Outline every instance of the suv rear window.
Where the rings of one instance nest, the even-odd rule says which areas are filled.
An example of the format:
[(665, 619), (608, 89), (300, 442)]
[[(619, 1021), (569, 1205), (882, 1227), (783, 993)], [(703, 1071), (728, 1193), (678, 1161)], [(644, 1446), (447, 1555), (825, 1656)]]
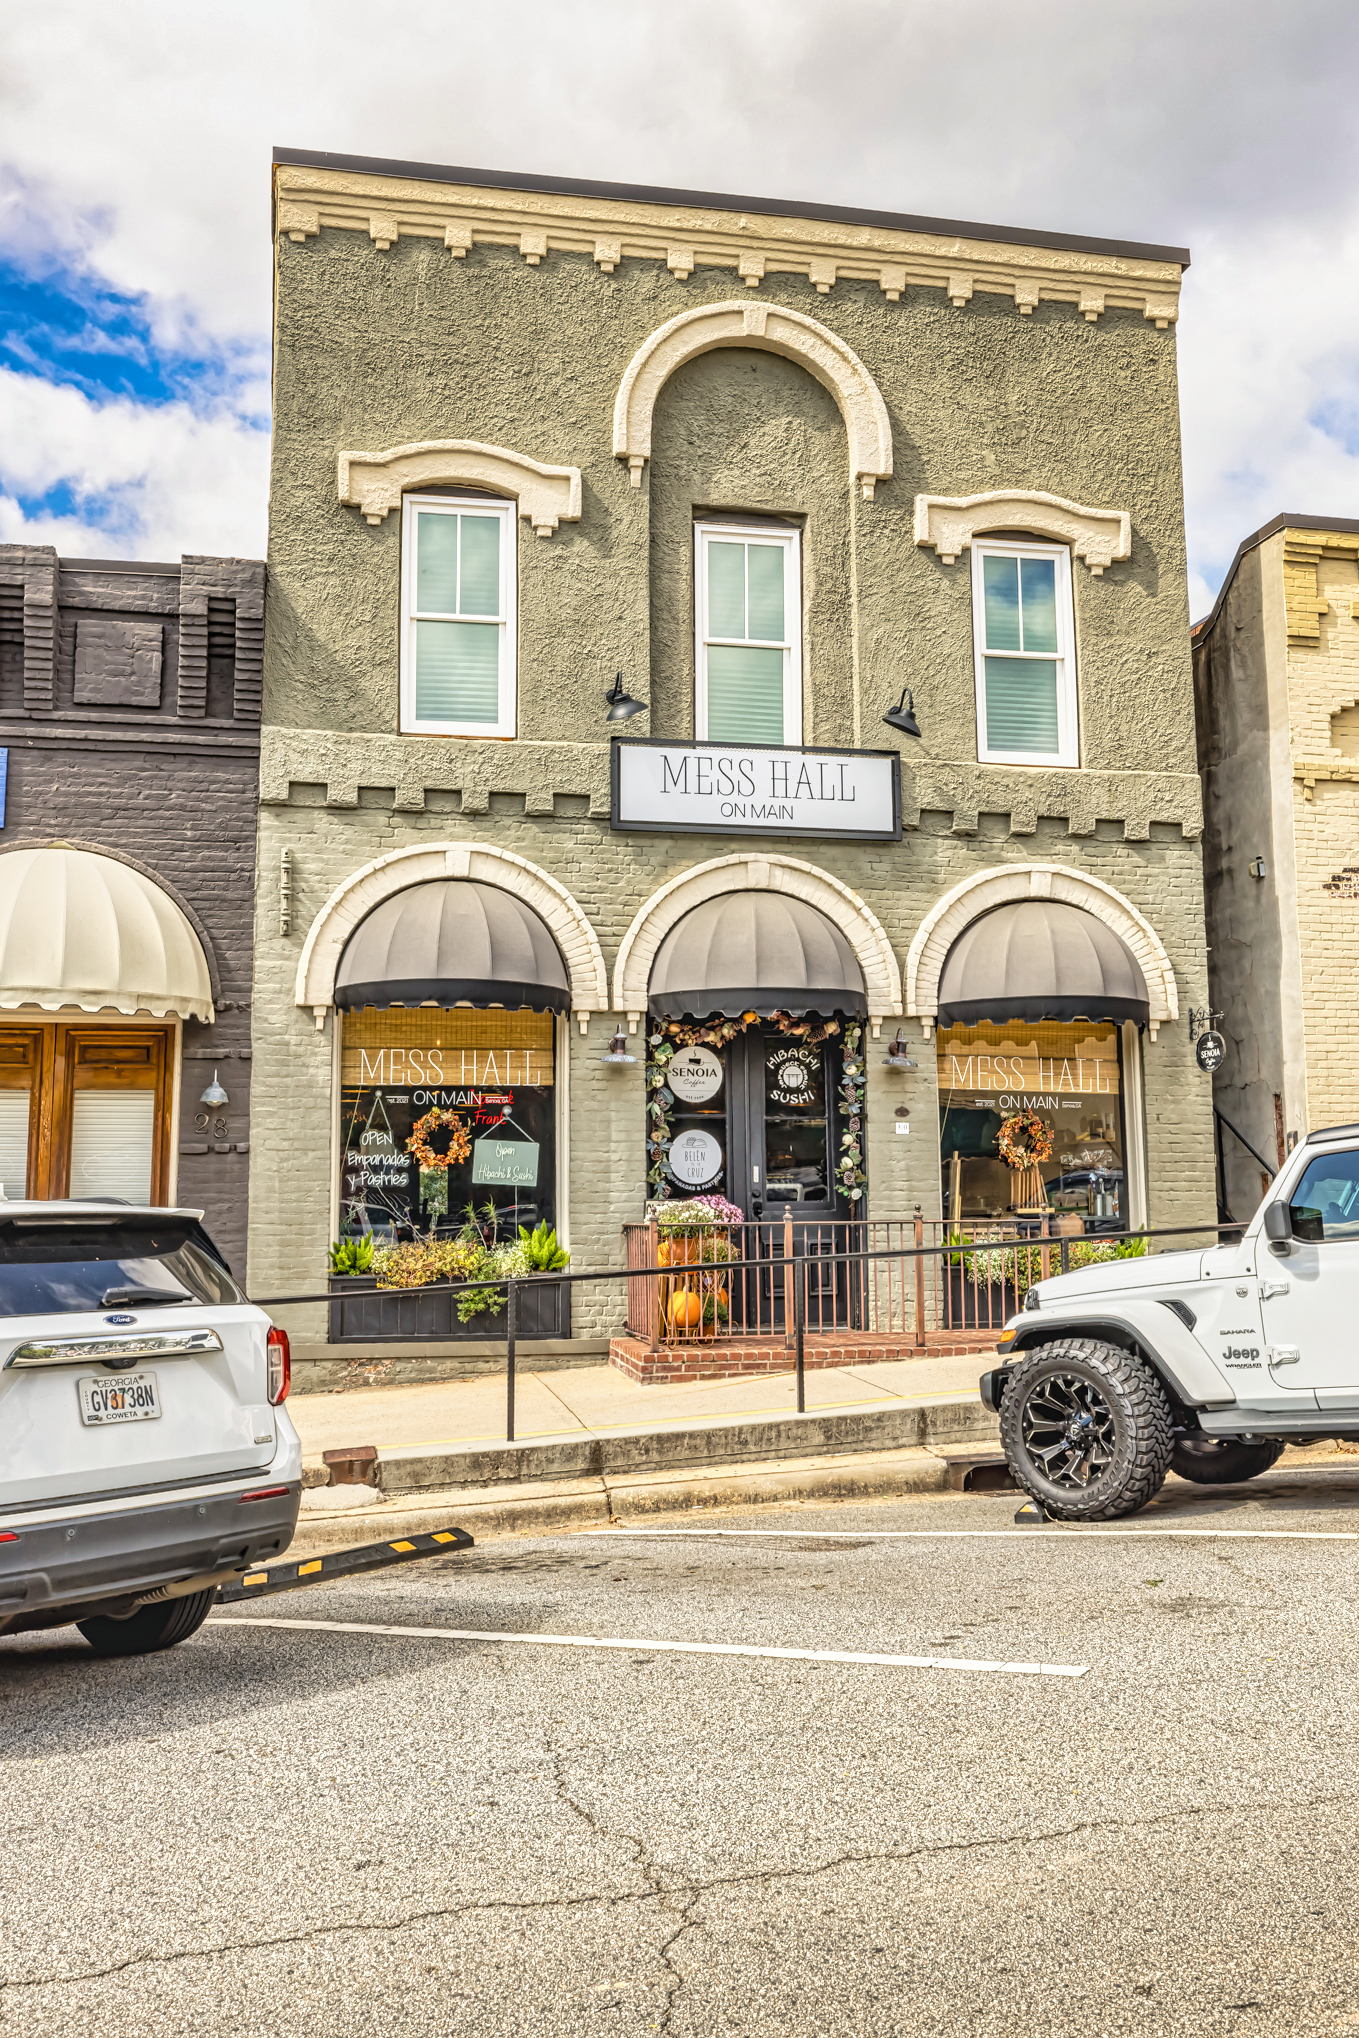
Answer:
[(83, 1223), (31, 1225), (0, 1221), (0, 1317), (124, 1308), (173, 1307), (177, 1301), (235, 1305), (245, 1300), (197, 1226), (182, 1222), (162, 1224)]

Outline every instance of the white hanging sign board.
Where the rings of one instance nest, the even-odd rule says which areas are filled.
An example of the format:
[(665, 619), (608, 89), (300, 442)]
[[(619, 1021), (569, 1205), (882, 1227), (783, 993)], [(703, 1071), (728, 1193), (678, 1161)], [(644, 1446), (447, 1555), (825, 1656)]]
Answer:
[(612, 750), (612, 825), (614, 829), (657, 832), (692, 831), (898, 840), (900, 836), (900, 759), (896, 752), (850, 751), (614, 739)]

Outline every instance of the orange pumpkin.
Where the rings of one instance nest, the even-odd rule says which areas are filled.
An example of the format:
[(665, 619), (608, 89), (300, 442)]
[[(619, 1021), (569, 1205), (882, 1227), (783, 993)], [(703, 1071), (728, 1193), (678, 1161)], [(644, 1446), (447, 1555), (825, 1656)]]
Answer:
[(695, 1328), (701, 1325), (703, 1314), (703, 1301), (699, 1294), (688, 1288), (679, 1288), (671, 1299), (669, 1312), (670, 1324), (673, 1329), (684, 1329)]

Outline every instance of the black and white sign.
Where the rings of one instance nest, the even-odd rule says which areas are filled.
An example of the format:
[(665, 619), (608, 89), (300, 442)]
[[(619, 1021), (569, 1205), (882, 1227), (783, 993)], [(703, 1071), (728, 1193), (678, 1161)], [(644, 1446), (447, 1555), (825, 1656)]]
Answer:
[(1221, 1067), (1225, 1058), (1225, 1041), (1222, 1035), (1215, 1031), (1206, 1031), (1199, 1036), (1195, 1046), (1195, 1058), (1200, 1069), (1211, 1074)]
[(666, 1080), (677, 1098), (686, 1103), (703, 1103), (716, 1095), (723, 1083), (723, 1067), (719, 1058), (706, 1048), (692, 1047), (677, 1050), (666, 1068)]
[(612, 750), (612, 825), (615, 829), (660, 832), (692, 831), (897, 840), (900, 836), (900, 760), (896, 752), (822, 750), (615, 738)]
[(722, 1168), (722, 1150), (717, 1139), (704, 1130), (685, 1131), (674, 1140), (669, 1153), (669, 1164), (672, 1175), (686, 1187), (697, 1189), (715, 1180)]

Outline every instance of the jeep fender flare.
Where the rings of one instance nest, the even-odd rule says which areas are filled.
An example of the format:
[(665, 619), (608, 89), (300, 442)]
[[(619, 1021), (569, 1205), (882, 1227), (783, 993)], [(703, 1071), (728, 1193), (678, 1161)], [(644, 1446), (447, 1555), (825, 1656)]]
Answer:
[[(1067, 1338), (1094, 1338), (1135, 1353), (1158, 1374), (1174, 1402), (1186, 1410), (1235, 1406), (1237, 1398), (1229, 1383), (1223, 1380), (1210, 1358), (1175, 1314), (1159, 1302), (1152, 1305), (1167, 1318), (1165, 1328), (1150, 1336), (1145, 1326), (1128, 1317), (1102, 1312), (1085, 1316), (1069, 1316), (1043, 1310), (1033, 1313), (1038, 1319), (1031, 1327), (1025, 1323), (1004, 1356), (1010, 1361), (1023, 1352)], [(1217, 1392), (1203, 1392), (1203, 1376), (1208, 1373), (1217, 1383)], [(1196, 1388), (1189, 1384), (1191, 1373), (1199, 1375), (1200, 1385)], [(1187, 1354), (1175, 1350), (1181, 1342), (1192, 1347)]]

